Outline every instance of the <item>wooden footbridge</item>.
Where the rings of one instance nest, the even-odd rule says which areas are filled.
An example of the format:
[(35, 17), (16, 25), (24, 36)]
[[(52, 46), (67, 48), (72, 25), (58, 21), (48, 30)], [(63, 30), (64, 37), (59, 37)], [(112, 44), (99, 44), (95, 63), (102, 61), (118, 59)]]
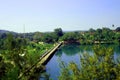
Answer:
[(59, 48), (63, 43), (64, 42), (60, 42), (56, 44), (57, 45), (46, 52), (46, 53), (42, 55), (38, 61), (37, 60), (35, 64), (34, 64), (28, 69), (24, 72), (19, 75), (18, 79), (21, 79), (22, 76), (30, 72), (35, 72), (35, 69), (37, 69), (41, 67), (42, 65), (46, 65), (48, 62), (52, 57), (57, 50), (58, 48), (59, 50)]

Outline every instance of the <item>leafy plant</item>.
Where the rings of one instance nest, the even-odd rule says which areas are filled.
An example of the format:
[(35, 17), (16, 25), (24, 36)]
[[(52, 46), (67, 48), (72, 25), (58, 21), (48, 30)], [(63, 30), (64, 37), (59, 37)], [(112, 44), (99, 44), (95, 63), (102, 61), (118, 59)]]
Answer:
[(107, 48), (99, 46), (95, 46), (94, 49), (94, 55), (90, 55), (86, 53), (84, 53), (84, 54), (80, 56), (80, 67), (77, 67), (79, 66), (75, 63), (74, 62), (70, 62), (69, 65), (65, 65), (62, 61), (62, 65), (63, 67), (61, 69), (61, 75), (59, 76), (59, 80), (68, 80), (69, 77), (69, 80), (118, 80), (120, 79), (119, 75), (120, 77), (120, 63), (118, 62), (116, 63), (114, 59), (113, 53), (113, 49), (111, 48)]

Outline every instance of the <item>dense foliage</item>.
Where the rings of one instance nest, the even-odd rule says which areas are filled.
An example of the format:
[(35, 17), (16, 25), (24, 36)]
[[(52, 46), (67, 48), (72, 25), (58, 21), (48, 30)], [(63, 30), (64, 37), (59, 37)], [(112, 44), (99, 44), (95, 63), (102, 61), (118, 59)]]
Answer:
[[(61, 28), (57, 28), (53, 30), (55, 31), (51, 32), (43, 32), (45, 33), (41, 32), (27, 33), (18, 34), (12, 33), (14, 36), (14, 37), (19, 38), (25, 38), (30, 41), (38, 42), (42, 41), (40, 42), (50, 43), (54, 43), (60, 41), (71, 42), (69, 43), (73, 42), (77, 42), (81, 44), (92, 44), (96, 43), (94, 44), (99, 43), (111, 43), (120, 44), (120, 31), (118, 26), (116, 29), (117, 30), (112, 30), (108, 28), (104, 27), (101, 29), (99, 28), (95, 30), (93, 29), (92, 28), (87, 31), (79, 31), (67, 32), (63, 32)], [(2, 33), (2, 35), (0, 32), (0, 38), (2, 39), (6, 38), (7, 34), (6, 33)], [(0, 44), (2, 44), (1, 41)]]
[[(0, 79), (3, 80), (18, 80), (18, 78), (20, 75), (20, 74), (24, 72), (37, 62), (42, 54), (46, 52), (46, 51), (52, 47), (52, 44), (49, 44), (41, 42), (37, 43), (28, 41), (26, 39), (22, 38), (16, 38), (12, 36), (14, 35), (10, 34), (7, 34), (6, 37), (7, 38), (1, 39), (0, 58)], [(29, 73), (28, 71), (27, 75), (23, 75), (22, 79), (28, 80), (30, 78), (33, 80), (36, 75), (37, 74), (38, 76), (35, 78), (39, 78), (38, 77), (39, 71), (38, 73), (34, 74), (35, 73)], [(31, 76), (34, 76), (32, 79)]]
[[(76, 42), (82, 44), (88, 44), (111, 43), (120, 44), (120, 35), (119, 26), (116, 30), (112, 30), (108, 28), (104, 28), (95, 30), (91, 28), (89, 31), (83, 31), (67, 32), (63, 32), (61, 28), (58, 28), (56, 29), (52, 32), (44, 32), (24, 33), (20, 33), (10, 32), (12, 33), (5, 31), (5, 32), (0, 30), (0, 78), (3, 80), (10, 79), (8, 80), (14, 79), (16, 80), (20, 74), (21, 73), (23, 72), (31, 66), (38, 60), (41, 55), (53, 46), (54, 45), (50, 43), (55, 43), (60, 41), (64, 41), (65, 43), (69, 43)], [(96, 79), (96, 76), (99, 77), (97, 76), (101, 77), (101, 74), (106, 73), (106, 71), (101, 69), (103, 68), (108, 69), (107, 71), (110, 71), (106, 79), (111, 79), (111, 74), (114, 74), (112, 78), (114, 78), (118, 79), (119, 72), (115, 72), (115, 70), (119, 70), (118, 66), (120, 65), (118, 64), (116, 64), (113, 59), (112, 54), (112, 49), (106, 49), (98, 50), (100, 49), (95, 49), (95, 54), (96, 55), (92, 56), (85, 54), (85, 55), (81, 57), (81, 68), (79, 69), (76, 64), (72, 62), (69, 66), (70, 66), (68, 70), (65, 66), (63, 72), (66, 74), (62, 74), (60, 77), (60, 79), (66, 79), (65, 75), (66, 76), (69, 75), (67, 78), (68, 79), (72, 77), (70, 76), (77, 76), (72, 78), (77, 78), (78, 76), (78, 79), (88, 78), (87, 76), (95, 75), (89, 78)], [(23, 77), (23, 79), (28, 79), (29, 75)], [(69, 51), (70, 47), (68, 47), (68, 51), (66, 52), (72, 53), (72, 51)], [(99, 74), (95, 74), (100, 71), (98, 70), (103, 71)], [(74, 72), (74, 68), (77, 69), (77, 72)], [(80, 78), (79, 76), (73, 74), (77, 74), (81, 75)], [(84, 71), (81, 70), (85, 68), (87, 69)], [(96, 72), (92, 73), (91, 71), (95, 71), (94, 70), (95, 69)], [(106, 66), (106, 64), (110, 64), (110, 66)], [(69, 72), (69, 69), (73, 70)], [(87, 73), (88, 71), (92, 74)], [(87, 68), (86, 66), (91, 66)], [(83, 76), (82, 76), (83, 74), (87, 74)], [(94, 68), (93, 70), (92, 68), (93, 66)], [(75, 50), (78, 51), (78, 49)], [(101, 67), (101, 68), (99, 67), (100, 65)], [(104, 60), (104, 64), (103, 62)]]
[(97, 46), (95, 46), (94, 49), (94, 55), (90, 55), (87, 53), (84, 54), (80, 56), (80, 66), (79, 66), (75, 63), (74, 62), (70, 62), (69, 65), (65, 65), (65, 63), (63, 62), (61, 62), (61, 75), (59, 76), (59, 80), (119, 80), (120, 78), (120, 62), (118, 59), (117, 61), (115, 60), (113, 55), (114, 53), (113, 54), (113, 50), (112, 48), (108, 48)]

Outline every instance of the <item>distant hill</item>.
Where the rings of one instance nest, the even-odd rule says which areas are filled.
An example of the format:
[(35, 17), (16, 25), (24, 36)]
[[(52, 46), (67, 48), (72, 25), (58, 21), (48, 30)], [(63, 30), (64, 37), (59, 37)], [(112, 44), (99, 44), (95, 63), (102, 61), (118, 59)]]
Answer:
[(0, 30), (1, 35), (2, 34), (5, 33), (9, 33), (16, 34), (16, 32), (5, 30)]
[(0, 38), (6, 38), (7, 34), (10, 33), (15, 36), (13, 37), (15, 37), (19, 34), (17, 33), (12, 31), (4, 30), (0, 30)]
[(0, 30), (0, 33), (9, 33), (11, 31), (4, 30)]
[(6, 38), (7, 34), (10, 33), (16, 38), (19, 37), (20, 38), (24, 38), (25, 35), (25, 38), (32, 39), (35, 33), (36, 32), (32, 33), (24, 33), (26, 34), (22, 33), (19, 33), (11, 31), (5, 30), (0, 30), (0, 40), (2, 37), (2, 39)]

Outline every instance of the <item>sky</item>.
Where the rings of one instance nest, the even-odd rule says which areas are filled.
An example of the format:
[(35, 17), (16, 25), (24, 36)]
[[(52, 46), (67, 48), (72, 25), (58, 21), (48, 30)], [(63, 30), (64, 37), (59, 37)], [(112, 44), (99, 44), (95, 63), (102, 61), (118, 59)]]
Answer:
[[(63, 31), (85, 30), (89, 30), (91, 28), (95, 29), (99, 28), (106, 27), (113, 29), (117, 28), (116, 27), (120, 26), (120, 0), (0, 0), (0, 29), (5, 30), (13, 31), (16, 32), (20, 32), (20, 33), (24, 32), (24, 25), (25, 27), (25, 32), (34, 32), (39, 31), (41, 32), (52, 31), (56, 28), (62, 28)], [(113, 28), (112, 26), (113, 23), (116, 26)]]

